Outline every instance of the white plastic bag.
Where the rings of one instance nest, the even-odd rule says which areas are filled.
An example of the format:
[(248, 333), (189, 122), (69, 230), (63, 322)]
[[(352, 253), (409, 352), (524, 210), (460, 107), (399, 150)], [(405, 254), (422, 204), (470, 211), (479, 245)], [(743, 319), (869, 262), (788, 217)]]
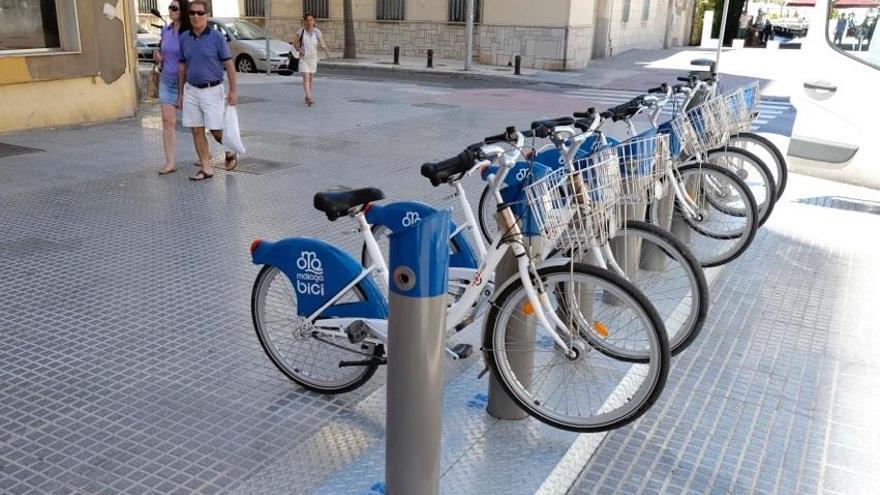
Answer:
[(225, 111), (224, 124), (222, 143), (226, 148), (239, 154), (247, 153), (241, 139), (237, 111), (235, 106), (227, 106)]

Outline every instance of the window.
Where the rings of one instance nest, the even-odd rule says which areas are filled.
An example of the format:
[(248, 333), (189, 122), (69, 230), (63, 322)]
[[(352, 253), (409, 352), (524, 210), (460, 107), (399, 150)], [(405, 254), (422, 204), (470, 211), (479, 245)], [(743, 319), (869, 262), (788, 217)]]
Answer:
[(623, 1), (622, 12), (622, 22), (625, 23), (629, 21), (631, 6), (631, 0), (625, 0)]
[(138, 12), (141, 14), (150, 14), (152, 9), (158, 9), (157, 0), (137, 0), (138, 8)]
[(642, 21), (647, 21), (649, 20), (650, 12), (650, 0), (643, 0), (642, 19)]
[[(827, 40), (835, 50), (863, 62), (876, 68), (880, 68), (880, 40), (880, 32), (876, 29), (880, 15), (872, 7), (874, 3), (860, 0), (839, 0), (829, 7), (828, 19)], [(774, 33), (781, 34), (791, 25), (778, 21), (774, 27)], [(803, 25), (803, 35), (806, 31), (806, 19), (801, 21)]]
[(377, 20), (405, 20), (405, 0), (377, 0)]
[[(449, 22), (466, 22), (467, 4), (467, 0), (449, 0)], [(481, 0), (474, 0), (474, 22), (477, 23), (481, 21)]]
[(316, 19), (329, 19), (329, 0), (304, 0), (303, 5), (303, 14), (308, 13), (312, 13)]
[(266, 13), (266, 0), (245, 0), (245, 16), (250, 17), (265, 17)]
[(76, 0), (0, 0), (0, 56), (21, 56), (21, 51), (28, 51), (35, 55), (59, 52), (79, 52), (81, 48), (76, 11)]

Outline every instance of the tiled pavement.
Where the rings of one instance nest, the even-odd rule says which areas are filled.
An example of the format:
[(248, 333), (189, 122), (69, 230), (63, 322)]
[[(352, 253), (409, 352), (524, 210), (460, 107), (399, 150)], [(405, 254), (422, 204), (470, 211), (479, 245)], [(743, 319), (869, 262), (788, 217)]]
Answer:
[[(391, 198), (442, 198), (415, 171), (422, 159), (443, 157), (505, 125), (567, 110), (572, 101), (543, 91), (489, 88), (320, 79), (317, 106), (306, 112), (291, 84), (243, 84), (241, 116), (251, 157), (242, 164), (244, 173), (222, 174), (204, 184), (185, 181), (191, 151), (182, 132), (181, 173), (160, 179), (153, 172), (160, 155), (157, 122), (151, 117), (101, 126), (0, 136), (0, 142), (47, 150), (0, 159), (0, 493), (226, 493), (246, 485), (280, 458), (287, 458), (332, 419), (349, 416), (361, 400), (385, 382), (381, 373), (359, 392), (328, 398), (299, 391), (269, 365), (252, 334), (249, 311), (250, 286), (256, 273), (245, 251), (251, 238), (318, 234), (353, 250), (356, 241), (347, 225), (331, 225), (309, 206), (315, 189), (339, 186), (380, 185)], [(712, 287), (713, 304), (703, 337), (676, 361), (665, 394), (651, 412), (632, 426), (610, 433), (572, 489), (576, 493), (817, 493), (869, 493), (877, 482), (880, 405), (871, 392), (880, 382), (872, 354), (878, 349), (878, 318), (873, 310), (879, 266), (874, 250), (880, 230), (876, 192), (795, 176), (785, 197), (744, 257), (725, 269)]]

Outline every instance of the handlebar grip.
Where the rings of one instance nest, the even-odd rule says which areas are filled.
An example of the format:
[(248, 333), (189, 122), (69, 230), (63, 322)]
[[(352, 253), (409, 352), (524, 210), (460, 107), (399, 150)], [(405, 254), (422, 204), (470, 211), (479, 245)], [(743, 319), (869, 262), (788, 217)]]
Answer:
[(578, 119), (574, 124), (575, 127), (584, 132), (589, 132), (591, 127), (593, 123), (593, 118), (584, 118), (582, 119)]
[(454, 157), (449, 158), (438, 162), (429, 162), (422, 165), (421, 170), (421, 174), (430, 180), (431, 184), (435, 187), (447, 181), (453, 176), (467, 172), (471, 167), (475, 160), (475, 154), (471, 149), (466, 149)]
[(648, 93), (666, 93), (668, 90), (668, 85), (665, 83), (663, 83), (659, 86), (654, 88), (648, 89)]
[(596, 111), (595, 107), (591, 107), (585, 112), (574, 112), (573, 115), (574, 117), (579, 119), (584, 118), (592, 118)]
[(613, 115), (614, 114), (610, 111), (605, 111), (599, 114), (602, 119), (608, 119), (612, 117)]
[(486, 144), (491, 144), (499, 142), (516, 142), (516, 128), (512, 126), (511, 127), (507, 127), (506, 131), (500, 134), (484, 138), (483, 142)]
[(678, 75), (677, 80), (683, 82), (691, 83), (696, 81), (696, 77), (694, 76), (679, 76)]
[(521, 133), (524, 138), (530, 138), (535, 137), (535, 132), (532, 130), (526, 130), (522, 132)]

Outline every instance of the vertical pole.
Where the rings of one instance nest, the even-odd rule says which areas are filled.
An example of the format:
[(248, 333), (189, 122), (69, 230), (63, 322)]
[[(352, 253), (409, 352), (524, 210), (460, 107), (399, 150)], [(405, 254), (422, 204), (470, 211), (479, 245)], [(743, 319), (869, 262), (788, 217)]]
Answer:
[(729, 7), (729, 0), (725, 0), (723, 10), (719, 33), (719, 37), (718, 46), (717, 50), (716, 57), (715, 69), (716, 73), (720, 73), (719, 69), (720, 63), (720, 59), (725, 33), (726, 28), (728, 11)]
[[(508, 396), (496, 378), (490, 374), (489, 382), (487, 411), (492, 417), (505, 420), (518, 420), (528, 418), (528, 413), (515, 404)], [(534, 322), (525, 322), (521, 319), (511, 318), (507, 332), (507, 338), (512, 341), (525, 342), (534, 342), (536, 334), (536, 327)], [(515, 373), (520, 380), (531, 381), (526, 370), (532, 370), (534, 366), (534, 350), (518, 350), (509, 357), (511, 367), (521, 369)], [(507, 280), (518, 273), (517, 260), (510, 249), (497, 267), (495, 274), (495, 283), (497, 289)], [(526, 246), (531, 257), (540, 257), (542, 253), (542, 244), (540, 235), (527, 238)]]
[(514, 59), (514, 74), (517, 75), (521, 75), (521, 57), (520, 55), (516, 55)]
[[(671, 231), (672, 225), (672, 217), (674, 198), (674, 194), (669, 184), (664, 184), (664, 196), (655, 202), (650, 208), (656, 209), (658, 226), (664, 230)], [(642, 250), (641, 267), (646, 270), (659, 271), (665, 270), (668, 258), (658, 246), (650, 245), (645, 245)]]
[(389, 345), (386, 405), (386, 487), (389, 494), (410, 494), (439, 495), (441, 440), (441, 415), (443, 380), (443, 345), (445, 333), (451, 211), (442, 210), (421, 220), (410, 227), (395, 231), (390, 237), (389, 292), (390, 315), (388, 323)]
[(393, 64), (395, 65), (399, 65), (399, 61), (400, 47), (396, 45), (393, 49)]
[(472, 55), (473, 49), (474, 21), (474, 0), (466, 0), (466, 49), (464, 65), (464, 70), (467, 71), (471, 70)]
[(272, 32), (270, 26), (272, 21), (271, 18), (271, 0), (264, 3), (265, 9), (264, 13), (265, 17), (264, 29), (267, 33), (266, 46), (266, 61), (267, 67), (266, 72), (267, 76), (271, 75), (270, 52), (270, 40), (272, 36)]
[(427, 53), (427, 67), (429, 68), (433, 68), (433, 50), (428, 48)]

